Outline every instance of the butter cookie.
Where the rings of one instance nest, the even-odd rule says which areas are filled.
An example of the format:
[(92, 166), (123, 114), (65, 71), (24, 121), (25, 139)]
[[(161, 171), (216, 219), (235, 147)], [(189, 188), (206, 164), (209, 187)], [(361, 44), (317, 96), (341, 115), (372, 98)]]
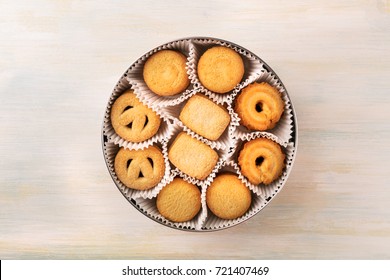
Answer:
[(280, 119), (284, 109), (284, 103), (278, 90), (267, 83), (253, 83), (244, 88), (237, 98), (235, 108), (236, 112), (240, 118), (242, 124), (249, 129), (258, 130), (262, 131), (274, 128)]
[(129, 150), (122, 147), (118, 152), (115, 158), (114, 168), (119, 180), (128, 188), (139, 190), (147, 190), (157, 185), (163, 177), (165, 172), (165, 166), (163, 154), (159, 148), (154, 146), (151, 146), (142, 150)]
[(159, 193), (157, 197), (156, 205), (158, 210), (160, 214), (169, 220), (175, 222), (184, 222), (189, 221), (197, 215), (201, 208), (201, 193), (197, 186), (187, 182), (180, 178), (175, 178), (172, 182), (165, 186)]
[(198, 134), (210, 140), (217, 140), (223, 133), (230, 122), (230, 116), (226, 109), (222, 106), (215, 103), (205, 96), (201, 94), (196, 94), (189, 99), (183, 108), (180, 114), (179, 119), (189, 128)]
[(161, 121), (158, 115), (151, 109), (140, 102), (132, 90), (128, 90), (117, 98), (112, 107), (111, 112), (111, 123), (116, 133), (125, 140), (133, 142), (141, 142), (150, 138), (156, 134), (160, 126)]
[(216, 46), (209, 49), (200, 57), (197, 68), (199, 79), (203, 86), (213, 92), (222, 94), (233, 90), (242, 80), (244, 73), (244, 64), (243, 60), (239, 54), (230, 48), (222, 46)]
[(266, 185), (271, 183), (281, 175), (285, 165), (284, 161), (285, 159), (285, 155), (281, 149), (280, 145), (269, 139), (265, 138), (259, 138), (245, 143), (243, 148), (240, 152), (238, 159), (238, 163), (241, 169), (241, 173), (253, 184), (257, 185), (261, 183)]
[(186, 58), (181, 52), (170, 50), (161, 50), (148, 58), (144, 66), (143, 73), (144, 81), (151, 91), (160, 96), (169, 96), (178, 94), (184, 91), (188, 86), (190, 82), (186, 70)]
[(240, 217), (245, 214), (248, 210), (251, 204), (251, 192), (245, 185), (238, 177), (237, 175), (226, 173), (228, 174), (224, 174), (218, 175), (207, 189), (206, 196), (206, 202), (208, 207), (214, 215), (222, 219), (235, 219)]
[(200, 180), (204, 180), (212, 171), (216, 164), (218, 160), (218, 154), (211, 147), (204, 143), (192, 137), (185, 132), (181, 132), (175, 139), (171, 145), (168, 152), (168, 157), (171, 162), (180, 170), (188, 175)]

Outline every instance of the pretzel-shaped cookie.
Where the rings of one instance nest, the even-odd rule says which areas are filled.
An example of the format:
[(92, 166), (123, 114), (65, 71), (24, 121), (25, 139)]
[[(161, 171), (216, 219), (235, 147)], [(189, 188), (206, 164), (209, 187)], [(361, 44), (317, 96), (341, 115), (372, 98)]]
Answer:
[(122, 147), (116, 155), (114, 165), (115, 171), (120, 181), (126, 186), (133, 189), (144, 190), (152, 188), (160, 182), (164, 175), (165, 167), (163, 155), (159, 148), (151, 146), (143, 150), (129, 150)]
[(135, 142), (141, 142), (147, 140), (157, 133), (160, 125), (161, 121), (157, 114), (151, 109), (140, 102), (132, 90), (128, 90), (119, 97), (112, 106), (111, 117), (112, 126), (118, 135), (128, 141)]

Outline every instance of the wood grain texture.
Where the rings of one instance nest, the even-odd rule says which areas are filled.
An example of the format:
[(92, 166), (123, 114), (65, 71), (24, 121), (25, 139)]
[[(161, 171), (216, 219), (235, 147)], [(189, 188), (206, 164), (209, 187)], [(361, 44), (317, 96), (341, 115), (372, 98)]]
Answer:
[[(4, 1), (0, 2), (0, 232), (0, 259), (293, 259), (390, 259), (389, 159), (390, 115), (390, 1), (304, 1), (115, 1), (114, 5), (108, 1)], [(167, 228), (143, 216), (124, 199), (111, 180), (103, 159), (100, 136), (104, 110), (112, 89), (123, 72), (141, 55), (164, 42), (188, 36), (209, 36), (226, 39), (251, 50), (271, 65), (287, 87), (297, 113), (299, 129), (299, 147), (294, 167), (285, 188), (263, 211), (243, 224), (230, 229), (211, 233), (187, 233)]]

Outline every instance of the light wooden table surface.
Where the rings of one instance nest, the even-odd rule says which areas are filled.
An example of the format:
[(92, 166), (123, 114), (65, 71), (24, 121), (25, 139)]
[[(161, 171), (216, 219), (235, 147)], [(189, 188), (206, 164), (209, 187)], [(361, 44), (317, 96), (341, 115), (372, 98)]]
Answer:
[[(2, 1), (0, 7), (0, 259), (226, 259), (390, 259), (390, 254), (390, 28), (390, 1), (113, 1)], [(101, 126), (106, 103), (115, 84), (124, 71), (144, 53), (165, 42), (188, 36), (211, 36), (235, 42), (260, 56), (278, 73), (288, 90), (297, 113), (299, 129), (299, 147), (294, 167), (287, 183), (281, 193), (262, 211), (252, 219), (231, 229), (210, 233), (191, 233), (170, 229), (150, 220), (140, 213), (123, 198), (112, 181), (104, 163), (101, 147)]]

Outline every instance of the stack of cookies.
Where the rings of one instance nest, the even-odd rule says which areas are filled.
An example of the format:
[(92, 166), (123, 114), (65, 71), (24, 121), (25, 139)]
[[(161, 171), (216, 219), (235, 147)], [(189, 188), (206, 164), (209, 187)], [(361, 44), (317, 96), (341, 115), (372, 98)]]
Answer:
[(275, 73), (259, 58), (247, 50), (232, 43), (212, 38), (189, 38), (168, 43), (154, 49), (132, 64), (118, 82), (108, 103), (103, 128), (103, 144), (105, 159), (112, 178), (120, 190), (130, 202), (146, 215), (158, 222), (175, 228), (199, 231), (205, 231), (226, 228), (242, 222), (259, 212), (278, 192), (284, 185), (291, 168), (296, 148), (296, 120), (289, 96)]

